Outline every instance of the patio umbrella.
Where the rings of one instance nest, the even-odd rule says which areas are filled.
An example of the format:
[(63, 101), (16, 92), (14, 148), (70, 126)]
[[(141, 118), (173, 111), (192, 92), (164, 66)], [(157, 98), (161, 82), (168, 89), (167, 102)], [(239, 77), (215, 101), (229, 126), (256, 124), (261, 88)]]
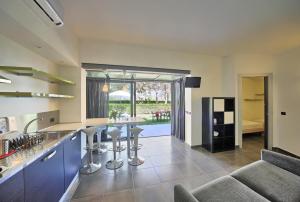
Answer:
[(109, 93), (109, 99), (114, 100), (130, 100), (130, 93), (122, 90), (117, 90), (119, 91), (115, 91), (111, 93)]

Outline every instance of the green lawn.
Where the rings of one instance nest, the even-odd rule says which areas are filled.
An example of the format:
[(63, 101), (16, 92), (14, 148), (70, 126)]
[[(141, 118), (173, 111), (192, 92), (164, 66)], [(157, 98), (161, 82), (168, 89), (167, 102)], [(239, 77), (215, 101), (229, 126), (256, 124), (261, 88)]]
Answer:
[(163, 119), (160, 120), (159, 118), (159, 120), (153, 119), (154, 120), (150, 119), (144, 118), (145, 122), (143, 122), (143, 125), (153, 125), (160, 124), (171, 123), (171, 120)]
[[(137, 117), (138, 116), (143, 117), (145, 121), (144, 124), (146, 125), (163, 124), (172, 122), (168, 119), (161, 119), (157, 120), (156, 118), (152, 118), (152, 116), (151, 112), (155, 112), (163, 110), (166, 111), (171, 111), (171, 105), (170, 103), (164, 104), (166, 103), (137, 103), (136, 108)], [(109, 103), (109, 115), (112, 110), (121, 111), (119, 112), (130, 114), (130, 103), (118, 103), (114, 101)]]
[[(158, 104), (152, 103), (138, 103), (136, 106), (136, 113), (139, 114), (151, 114), (151, 112), (156, 112), (162, 110), (167, 111), (171, 111), (171, 104), (169, 103), (166, 104), (162, 103), (156, 103)], [(128, 112), (126, 113), (130, 114), (130, 103), (111, 103), (110, 101), (109, 106), (109, 111), (114, 110), (120, 111), (124, 113), (124, 112)]]

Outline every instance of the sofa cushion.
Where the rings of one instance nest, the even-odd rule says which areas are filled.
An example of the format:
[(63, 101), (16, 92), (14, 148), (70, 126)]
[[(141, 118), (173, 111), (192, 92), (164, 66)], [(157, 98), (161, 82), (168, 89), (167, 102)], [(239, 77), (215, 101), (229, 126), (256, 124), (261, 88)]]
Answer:
[(263, 160), (276, 166), (288, 171), (297, 175), (300, 176), (300, 159), (299, 159), (281, 154), (279, 153), (267, 150), (262, 150), (261, 154), (262, 160)]
[(196, 189), (196, 190), (192, 191), (192, 193), (197, 199), (197, 200), (205, 202), (209, 201), (210, 202), (238, 202), (243, 201), (248, 202), (252, 201), (263, 202), (269, 201), (252, 190), (243, 184), (236, 180), (230, 176), (224, 176), (213, 181)]
[(255, 162), (244, 167), (232, 173), (231, 176), (238, 180), (258, 193), (271, 201), (298, 202), (300, 201), (300, 177), (283, 169), (269, 163), (265, 161), (260, 160), (260, 161)]
[(174, 188), (174, 202), (198, 202), (198, 200), (182, 186), (180, 185), (175, 185)]

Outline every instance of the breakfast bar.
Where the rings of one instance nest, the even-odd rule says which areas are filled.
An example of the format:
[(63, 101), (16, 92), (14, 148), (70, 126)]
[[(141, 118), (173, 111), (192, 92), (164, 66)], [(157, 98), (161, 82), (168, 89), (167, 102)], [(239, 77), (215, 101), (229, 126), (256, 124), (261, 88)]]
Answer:
[[(115, 124), (127, 125), (127, 148), (128, 156), (130, 156), (130, 134), (129, 130), (132, 125), (136, 125), (143, 122), (143, 119), (138, 117), (135, 117), (122, 120), (111, 120), (104, 118), (86, 119), (85, 121), (76, 123), (59, 123), (40, 130), (37, 132), (43, 134), (44, 139), (40, 144), (36, 145), (29, 149), (21, 150), (10, 156), (0, 160), (0, 164), (2, 171), (0, 175), (0, 190), (1, 200), (10, 201), (38, 201), (44, 201), (46, 195), (48, 201), (58, 201), (67, 197), (67, 193), (74, 182), (78, 181), (78, 172), (81, 166), (81, 155), (83, 148), (81, 143), (82, 129), (89, 127), (112, 126)], [(14, 187), (16, 194), (12, 195), (7, 191), (13, 187)], [(47, 192), (51, 191), (52, 195), (47, 194)], [(47, 189), (44, 189), (46, 185)]]
[(39, 131), (44, 132), (59, 132), (74, 131), (78, 131), (84, 128), (88, 127), (92, 127), (114, 125), (126, 125), (127, 127), (127, 155), (130, 156), (130, 134), (129, 130), (132, 125), (136, 125), (140, 124), (144, 122), (144, 119), (140, 117), (129, 117), (131, 118), (113, 120), (106, 118), (93, 118), (87, 119), (83, 121), (80, 123), (60, 123), (41, 130)]

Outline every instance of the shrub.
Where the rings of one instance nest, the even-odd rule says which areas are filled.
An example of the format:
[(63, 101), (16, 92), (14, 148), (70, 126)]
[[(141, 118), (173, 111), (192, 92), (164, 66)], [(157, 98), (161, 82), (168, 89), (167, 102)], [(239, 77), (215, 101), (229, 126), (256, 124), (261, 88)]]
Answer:
[[(139, 114), (151, 114), (151, 112), (156, 112), (162, 110), (167, 111), (171, 111), (171, 105), (170, 103), (164, 104), (166, 103), (157, 103), (159, 104), (151, 103), (137, 103), (136, 108), (136, 113)], [(127, 112), (126, 113), (130, 114), (130, 103), (115, 103), (110, 101), (109, 104), (109, 111), (115, 110), (120, 112), (123, 113)]]

